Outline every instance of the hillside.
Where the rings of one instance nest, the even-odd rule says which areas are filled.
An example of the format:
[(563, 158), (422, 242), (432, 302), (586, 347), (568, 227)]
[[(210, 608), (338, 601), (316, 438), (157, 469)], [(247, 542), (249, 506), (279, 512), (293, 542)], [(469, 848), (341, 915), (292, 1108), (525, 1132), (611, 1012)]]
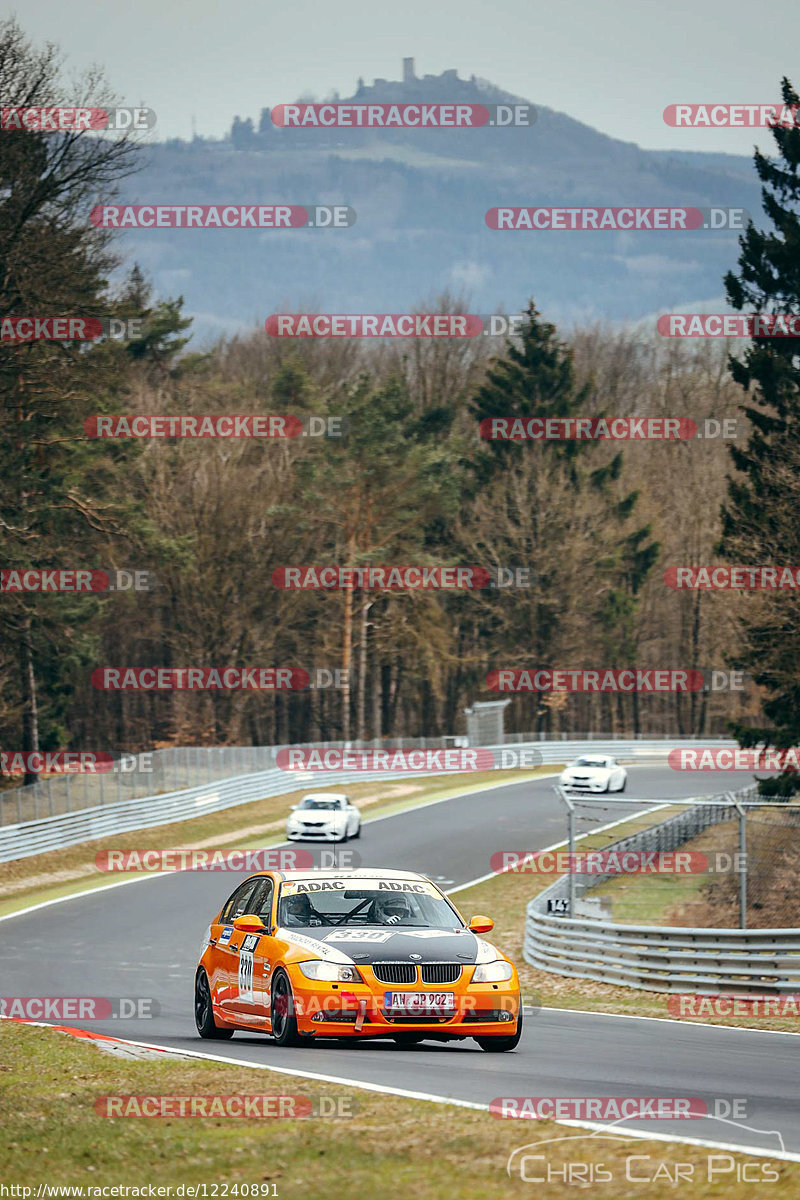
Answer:
[[(601, 134), (586, 123), (536, 104), (537, 120), (531, 128), (435, 129), (282, 129), (273, 126), (265, 109), (257, 124), (236, 118), (226, 141), (171, 141), (148, 148), (145, 168), (129, 180), (123, 198), (134, 203), (347, 203), (357, 210), (357, 224), (341, 231), (135, 230), (124, 233), (123, 250), (152, 276), (160, 294), (184, 294), (200, 335), (261, 323), (269, 313), (300, 307), (329, 311), (401, 311), (446, 289), (468, 296), (472, 311), (516, 310), (533, 294), (549, 317), (565, 322), (589, 318), (636, 319), (654, 311), (722, 296), (721, 276), (735, 261), (738, 234), (729, 231), (645, 232), (493, 232), (483, 223), (486, 210), (498, 204), (585, 205), (644, 204), (744, 207), (755, 216), (761, 211), (754, 168), (746, 158), (712, 153), (648, 151)], [(487, 83), (446, 72), (442, 76), (360, 85), (348, 100), (498, 103), (522, 100)]]

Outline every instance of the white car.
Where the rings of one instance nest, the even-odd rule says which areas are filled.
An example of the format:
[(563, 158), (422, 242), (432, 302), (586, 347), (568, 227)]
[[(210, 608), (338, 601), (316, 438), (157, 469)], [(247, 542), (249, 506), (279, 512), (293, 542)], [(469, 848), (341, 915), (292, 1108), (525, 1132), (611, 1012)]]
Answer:
[(287, 820), (286, 835), (289, 840), (343, 841), (360, 837), (361, 829), (360, 813), (343, 793), (313, 793), (305, 796), (299, 804), (293, 805)]
[(615, 791), (624, 792), (627, 780), (626, 769), (620, 765), (614, 757), (603, 755), (584, 755), (568, 765), (559, 777), (560, 785), (571, 790), (581, 790), (601, 793)]

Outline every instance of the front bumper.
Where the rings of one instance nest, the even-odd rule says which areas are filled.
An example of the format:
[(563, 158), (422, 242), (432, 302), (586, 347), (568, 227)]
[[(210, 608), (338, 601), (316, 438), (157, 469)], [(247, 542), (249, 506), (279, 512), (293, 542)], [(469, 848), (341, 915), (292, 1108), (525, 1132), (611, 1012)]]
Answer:
[(295, 827), (286, 831), (287, 840), (332, 841), (340, 841), (344, 836), (344, 830), (337, 830), (332, 827)]
[(560, 785), (571, 790), (593, 792), (601, 793), (607, 791), (609, 784), (609, 780), (561, 780)]
[[(335, 984), (309, 980), (296, 968), (289, 968), (299, 1031), (321, 1037), (387, 1037), (409, 1032), (426, 1032), (457, 1037), (502, 1035), (511, 1036), (516, 1032), (521, 1004), (518, 984), (515, 980), (500, 984), (442, 985), (437, 987), (416, 984), (407, 988), (377, 983), (346, 983)], [(389, 991), (453, 992), (455, 996), (455, 1011), (407, 1016), (388, 1013), (384, 1006), (384, 994)]]

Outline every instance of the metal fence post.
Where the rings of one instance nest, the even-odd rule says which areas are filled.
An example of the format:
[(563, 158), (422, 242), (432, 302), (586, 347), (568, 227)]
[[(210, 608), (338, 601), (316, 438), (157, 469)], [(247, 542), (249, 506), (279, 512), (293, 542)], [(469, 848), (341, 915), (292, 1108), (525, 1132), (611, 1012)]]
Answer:
[(747, 839), (746, 826), (747, 816), (746, 809), (740, 807), (739, 828), (739, 852), (740, 856), (739, 887), (740, 929), (747, 929)]
[(567, 809), (568, 860), (569, 865), (568, 880), (568, 895), (569, 917), (573, 917), (575, 908), (575, 873), (574, 869), (575, 861), (575, 830), (574, 826), (575, 816), (575, 806), (560, 786), (556, 785), (554, 790)]

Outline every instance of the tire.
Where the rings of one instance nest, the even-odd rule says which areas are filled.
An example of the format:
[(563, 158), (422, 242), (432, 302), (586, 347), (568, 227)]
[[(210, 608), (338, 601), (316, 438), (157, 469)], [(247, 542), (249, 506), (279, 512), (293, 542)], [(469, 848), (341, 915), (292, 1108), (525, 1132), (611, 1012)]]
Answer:
[(516, 1048), (522, 1036), (523, 1022), (523, 1015), (521, 998), (516, 1034), (508, 1037), (499, 1036), (479, 1037), (475, 1038), (482, 1050), (497, 1053), (510, 1051)]
[(214, 1018), (209, 981), (204, 969), (200, 968), (197, 973), (195, 983), (195, 995), (194, 1002), (195, 1022), (200, 1037), (204, 1039), (227, 1040), (233, 1036), (234, 1030), (217, 1026)]
[(271, 992), (271, 1009), (272, 1035), (276, 1044), (282, 1046), (296, 1046), (302, 1041), (298, 1030), (291, 984), (284, 970), (279, 970), (273, 978)]

